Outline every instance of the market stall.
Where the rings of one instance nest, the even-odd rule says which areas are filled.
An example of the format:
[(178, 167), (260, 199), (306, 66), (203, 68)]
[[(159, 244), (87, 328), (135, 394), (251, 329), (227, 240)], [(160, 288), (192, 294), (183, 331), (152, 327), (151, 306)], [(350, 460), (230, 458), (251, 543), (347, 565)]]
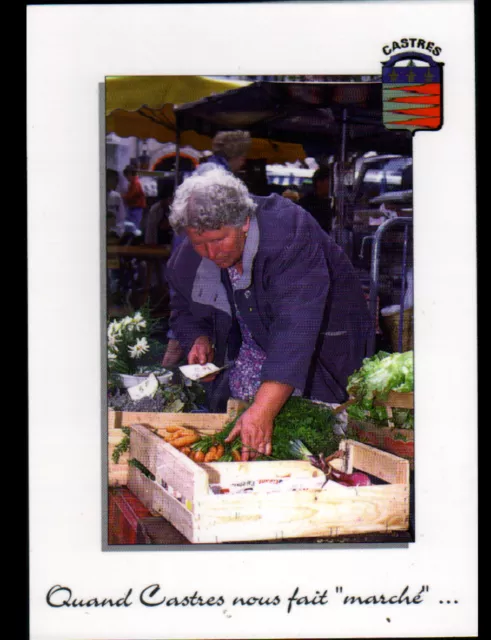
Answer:
[[(414, 536), (412, 454), (404, 449), (391, 450), (388, 443), (413, 433), (412, 354), (377, 354), (351, 376), (345, 393), (351, 397), (345, 407), (291, 396), (275, 418), (271, 453), (254, 451), (253, 459), (246, 459), (240, 437), (229, 436), (246, 405), (230, 400), (225, 413), (209, 413), (200, 403), (201, 383), (179, 369), (161, 370), (152, 339), (153, 322), (148, 309), (108, 324), (108, 356), (111, 387), (108, 396), (108, 432), (109, 544), (210, 544), (236, 542), (263, 542), (410, 541)], [(387, 132), (381, 122), (380, 83), (257, 83), (175, 108), (177, 148), (188, 130), (209, 138), (222, 129), (248, 129), (253, 136), (280, 144), (322, 145), (344, 161), (350, 149), (375, 149), (411, 153), (411, 138), (404, 132)], [(342, 221), (344, 209), (342, 188), (337, 200)]]
[(231, 398), (225, 414), (200, 412), (200, 382), (193, 382), (176, 369), (163, 374), (149, 360), (146, 367), (133, 370), (134, 379), (123, 373), (134, 363), (131, 352), (152, 353), (152, 321), (146, 310), (108, 325), (109, 345), (117, 344), (121, 354), (129, 353), (125, 360), (110, 358), (110, 382), (108, 422), (108, 544), (202, 544), (236, 542), (349, 542), (411, 541), (414, 533), (413, 490), (414, 437), (413, 353), (395, 354), (380, 353), (364, 362), (363, 366), (350, 377), (347, 389), (350, 398), (344, 407), (292, 397), (276, 417), (271, 454), (246, 463), (240, 459), (241, 439), (228, 442), (227, 438), (247, 404)]

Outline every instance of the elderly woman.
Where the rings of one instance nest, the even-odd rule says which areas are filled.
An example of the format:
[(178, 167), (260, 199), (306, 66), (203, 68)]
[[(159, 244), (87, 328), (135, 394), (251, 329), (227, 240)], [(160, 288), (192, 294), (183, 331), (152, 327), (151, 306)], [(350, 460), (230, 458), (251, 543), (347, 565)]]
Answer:
[(213, 155), (211, 155), (205, 163), (198, 168), (198, 173), (202, 173), (204, 167), (207, 171), (211, 165), (217, 165), (235, 174), (242, 169), (246, 161), (246, 157), (251, 143), (251, 138), (249, 132), (238, 130), (226, 131), (218, 132), (213, 139), (212, 144)]
[(369, 325), (368, 309), (359, 282), (346, 255), (322, 230), (310, 214), (281, 196), (256, 197), (249, 194), (244, 184), (230, 173), (218, 168), (190, 177), (177, 189), (169, 221), (177, 232), (184, 231), (187, 237), (168, 263), (168, 278), (174, 291), (171, 301), (171, 327), (187, 353), (188, 363), (231, 365), (209, 383), (210, 409), (224, 410), (227, 398), (232, 396), (253, 402), (242, 415), (230, 437), (240, 436), (243, 443), (242, 460), (253, 458), (258, 453), (270, 454), (274, 419), (292, 393), (332, 403), (346, 400), (347, 377), (360, 365), (364, 357)]

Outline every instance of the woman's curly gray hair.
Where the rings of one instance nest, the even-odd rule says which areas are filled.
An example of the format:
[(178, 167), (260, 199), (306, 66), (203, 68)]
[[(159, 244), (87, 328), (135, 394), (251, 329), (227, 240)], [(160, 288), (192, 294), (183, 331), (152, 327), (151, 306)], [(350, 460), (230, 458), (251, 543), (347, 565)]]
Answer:
[(249, 132), (238, 130), (233, 131), (223, 131), (216, 134), (212, 142), (212, 149), (215, 154), (223, 157), (228, 160), (238, 157), (246, 155), (251, 143), (251, 137)]
[(175, 231), (179, 233), (187, 227), (192, 227), (200, 232), (219, 229), (225, 226), (241, 227), (245, 223), (248, 217), (252, 216), (257, 206), (252, 199), (244, 183), (234, 175), (218, 167), (209, 170), (202, 174), (196, 173), (187, 178), (177, 189), (171, 208), (169, 221)]

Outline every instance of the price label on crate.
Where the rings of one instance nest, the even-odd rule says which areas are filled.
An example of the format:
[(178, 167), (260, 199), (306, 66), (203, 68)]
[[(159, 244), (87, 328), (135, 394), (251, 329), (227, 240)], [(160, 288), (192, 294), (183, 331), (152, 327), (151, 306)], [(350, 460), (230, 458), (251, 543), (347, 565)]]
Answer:
[(153, 397), (155, 394), (159, 386), (158, 380), (154, 374), (150, 374), (144, 381), (135, 386), (128, 388), (128, 392), (130, 396), (133, 401), (139, 400), (145, 397)]

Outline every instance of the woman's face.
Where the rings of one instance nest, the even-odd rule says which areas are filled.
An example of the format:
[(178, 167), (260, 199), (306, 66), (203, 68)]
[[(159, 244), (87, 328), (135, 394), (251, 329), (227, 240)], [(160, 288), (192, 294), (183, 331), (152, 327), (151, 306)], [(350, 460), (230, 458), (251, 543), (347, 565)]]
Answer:
[(246, 235), (249, 228), (250, 221), (247, 219), (246, 223), (240, 227), (225, 226), (217, 230), (204, 231), (200, 233), (195, 228), (189, 227), (186, 228), (186, 233), (196, 252), (202, 257), (208, 258), (220, 268), (227, 268), (235, 265), (241, 262), (246, 239)]

